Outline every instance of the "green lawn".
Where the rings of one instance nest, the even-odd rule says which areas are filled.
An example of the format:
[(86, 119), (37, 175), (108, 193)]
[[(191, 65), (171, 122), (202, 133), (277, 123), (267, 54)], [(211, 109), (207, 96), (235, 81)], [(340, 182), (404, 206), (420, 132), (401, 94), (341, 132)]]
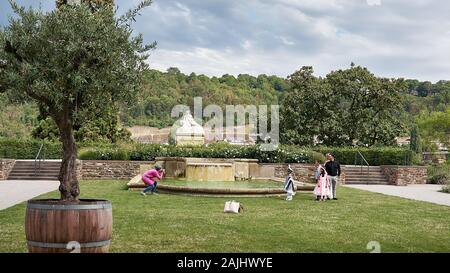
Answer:
[[(341, 187), (338, 190), (339, 201), (317, 202), (312, 200), (312, 194), (304, 193), (297, 194), (292, 202), (286, 202), (280, 197), (254, 198), (234, 198), (244, 204), (246, 211), (239, 215), (223, 214), (222, 209), (227, 198), (213, 198), (164, 195), (142, 197), (135, 191), (125, 191), (125, 181), (85, 181), (81, 183), (82, 198), (102, 198), (111, 200), (113, 204), (114, 225), (111, 252), (370, 252), (365, 248), (370, 241), (380, 241), (382, 252), (450, 252), (450, 207), (442, 206)], [(26, 252), (24, 229), (25, 204), (21, 204), (0, 212), (0, 252)], [(58, 197), (58, 193), (54, 192), (41, 197)]]

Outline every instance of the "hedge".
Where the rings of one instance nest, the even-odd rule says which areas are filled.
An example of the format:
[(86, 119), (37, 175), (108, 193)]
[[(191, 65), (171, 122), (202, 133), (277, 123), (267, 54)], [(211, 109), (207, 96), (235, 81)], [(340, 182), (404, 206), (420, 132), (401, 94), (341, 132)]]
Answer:
[[(259, 146), (237, 146), (224, 143), (215, 143), (204, 146), (181, 146), (150, 144), (124, 143), (119, 144), (95, 143), (78, 143), (79, 152), (78, 157), (83, 160), (122, 160), (151, 161), (158, 157), (188, 157), (211, 158), (240, 158), (257, 159), (263, 163), (313, 163), (315, 159), (323, 159), (322, 155), (330, 152), (334, 154), (338, 162), (344, 165), (355, 165), (355, 158), (361, 165), (362, 161), (357, 155), (359, 150), (366, 159), (370, 165), (411, 165), (414, 158), (414, 153), (408, 149), (395, 147), (351, 148), (337, 148), (325, 147), (303, 148), (296, 146), (290, 146), (280, 145), (277, 150), (269, 152), (261, 150)], [(0, 158), (27, 159), (34, 159), (41, 144), (45, 143), (44, 155), (46, 159), (62, 158), (62, 147), (60, 143), (50, 142), (44, 142), (37, 140), (21, 140), (0, 138)]]
[(257, 159), (261, 162), (266, 163), (304, 163), (311, 162), (310, 152), (296, 147), (280, 146), (277, 150), (268, 152), (261, 150), (259, 146), (236, 146), (223, 143), (216, 143), (206, 146), (182, 146), (182, 147), (170, 145), (146, 144), (137, 144), (133, 145), (129, 144), (120, 146), (97, 148), (87, 147), (80, 149), (79, 155), (79, 159), (86, 160), (124, 160), (147, 161), (151, 161), (158, 157), (187, 157), (210, 158), (236, 158)]
[(430, 184), (434, 184), (449, 185), (450, 183), (450, 161), (448, 161), (444, 164), (440, 165), (435, 165), (427, 167), (428, 181), (426, 181)]
[(151, 144), (136, 144), (133, 148), (124, 150), (116, 147), (104, 148), (87, 148), (79, 153), (79, 159), (91, 159), (106, 160), (115, 159), (126, 160), (149, 161), (153, 160), (157, 157), (188, 157), (211, 158), (244, 158), (257, 159), (263, 163), (313, 163), (315, 159), (319, 159), (323, 160), (323, 155), (329, 152), (333, 153), (340, 164), (344, 165), (363, 164), (362, 160), (358, 155), (358, 150), (362, 154), (371, 166), (386, 165), (411, 165), (414, 158), (414, 153), (410, 150), (405, 148), (393, 147), (357, 148), (338, 148), (318, 147), (306, 149), (302, 149), (296, 146), (287, 146), (281, 145), (276, 151), (268, 152), (263, 151), (257, 146), (235, 146), (224, 143), (217, 143), (206, 146), (182, 147), (165, 145)]
[(362, 154), (369, 164), (373, 166), (386, 165), (410, 165), (418, 162), (413, 162), (414, 158), (414, 152), (406, 148), (396, 147), (382, 147), (360, 148), (342, 148), (320, 147), (315, 147), (314, 151), (324, 154), (331, 152), (339, 163), (345, 165), (364, 164), (362, 158), (358, 155), (358, 151)]
[(44, 143), (44, 147), (43, 154), (46, 159), (57, 159), (62, 158), (63, 151), (62, 149), (62, 145), (59, 143), (30, 139), (24, 140), (5, 138), (0, 138), (0, 158), (17, 159), (34, 159), (38, 152), (41, 144)]
[[(41, 144), (44, 144), (43, 150), (42, 152), (45, 159), (61, 159), (63, 154), (62, 144), (58, 142), (45, 141), (34, 139), (20, 139), (4, 138), (0, 138), (0, 158), (15, 159), (34, 159), (39, 151)], [(98, 147), (103, 148), (108, 147), (112, 147), (115, 145), (104, 143), (79, 143), (77, 145), (80, 150), (84, 147)]]

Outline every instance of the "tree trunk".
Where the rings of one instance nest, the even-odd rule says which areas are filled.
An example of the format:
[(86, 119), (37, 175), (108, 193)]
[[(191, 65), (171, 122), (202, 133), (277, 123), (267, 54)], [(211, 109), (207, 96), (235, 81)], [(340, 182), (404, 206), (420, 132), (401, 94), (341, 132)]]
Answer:
[(69, 202), (73, 201), (77, 201), (80, 193), (79, 185), (76, 174), (76, 168), (77, 150), (71, 122), (68, 113), (64, 113), (59, 115), (54, 116), (57, 125), (60, 133), (60, 139), (63, 145), (63, 157), (61, 166), (60, 170), (59, 179), (60, 183), (59, 190), (61, 194), (61, 200)]

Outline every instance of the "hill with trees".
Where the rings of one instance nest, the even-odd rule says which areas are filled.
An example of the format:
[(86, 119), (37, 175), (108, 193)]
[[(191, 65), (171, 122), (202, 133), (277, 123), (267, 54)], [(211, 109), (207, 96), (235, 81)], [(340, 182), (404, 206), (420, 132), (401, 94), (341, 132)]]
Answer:
[[(193, 108), (193, 97), (202, 97), (204, 107), (210, 104), (215, 104), (223, 108), (227, 105), (263, 105), (282, 104), (286, 97), (292, 95), (293, 82), (287, 78), (264, 75), (254, 76), (246, 74), (235, 76), (226, 74), (220, 77), (210, 77), (193, 73), (188, 75), (173, 67), (164, 72), (151, 69), (144, 70), (143, 81), (144, 87), (131, 104), (123, 104), (119, 106), (119, 119), (114, 115), (105, 115), (106, 119), (98, 120), (94, 111), (82, 119), (75, 134), (79, 141), (99, 140), (115, 142), (130, 137), (121, 127), (141, 125), (161, 128), (171, 126), (175, 120), (170, 116), (172, 108), (179, 104), (186, 104)], [(398, 93), (394, 99), (397, 103), (390, 104), (391, 110), (382, 115), (392, 119), (389, 126), (385, 126), (381, 131), (381, 124), (372, 128), (380, 128), (380, 133), (388, 138), (383, 141), (363, 141), (371, 145), (376, 143), (391, 144), (394, 136), (408, 136), (413, 128), (424, 137), (424, 141), (434, 135), (427, 131), (432, 127), (434, 131), (437, 126), (419, 124), (419, 120), (426, 121), (426, 116), (435, 123), (436, 118), (445, 119), (450, 103), (450, 81), (440, 81), (436, 83), (396, 79), (396, 89)], [(47, 139), (54, 139), (57, 135), (56, 127), (44, 113), (39, 114), (39, 108), (34, 103), (17, 104), (13, 98), (8, 98), (0, 93), (0, 136), (7, 137), (32, 137)], [(350, 77), (353, 70), (348, 70), (331, 72), (324, 80), (325, 85), (312, 86), (309, 95), (320, 100), (323, 105), (323, 98), (318, 98), (316, 88), (329, 90), (347, 97), (351, 95), (351, 86), (343, 86), (341, 76)], [(297, 134), (297, 143), (306, 144), (311, 143), (311, 134)], [(299, 117), (290, 116), (290, 123), (294, 124), (300, 122), (305, 113), (300, 113)], [(300, 107), (300, 98), (291, 97), (292, 103)], [(358, 73), (362, 73), (366, 76), (372, 74), (367, 70), (361, 68)], [(315, 113), (314, 118), (325, 118), (326, 114)], [(439, 135), (440, 140), (447, 134), (443, 128)], [(333, 144), (350, 144), (342, 139)], [(285, 136), (281, 139), (287, 143), (293, 143)], [(383, 84), (377, 80), (374, 80), (372, 84)], [(347, 128), (353, 128), (351, 120)], [(367, 106), (360, 101), (360, 107)], [(299, 140), (308, 137), (309, 141)], [(343, 118), (344, 112), (338, 113)], [(333, 136), (325, 136), (324, 140)], [(308, 107), (307, 111), (315, 110)], [(375, 120), (372, 125), (377, 124)]]

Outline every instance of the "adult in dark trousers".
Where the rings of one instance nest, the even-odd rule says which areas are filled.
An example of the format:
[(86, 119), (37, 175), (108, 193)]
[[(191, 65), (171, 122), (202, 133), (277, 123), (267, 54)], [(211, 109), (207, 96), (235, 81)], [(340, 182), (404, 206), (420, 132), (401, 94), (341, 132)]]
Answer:
[(339, 163), (335, 161), (335, 158), (333, 154), (329, 153), (327, 155), (327, 161), (325, 165), (325, 168), (329, 178), (331, 186), (333, 200), (337, 200), (336, 192), (336, 188), (338, 183), (338, 178), (339, 178), (341, 174), (341, 170), (340, 165)]

